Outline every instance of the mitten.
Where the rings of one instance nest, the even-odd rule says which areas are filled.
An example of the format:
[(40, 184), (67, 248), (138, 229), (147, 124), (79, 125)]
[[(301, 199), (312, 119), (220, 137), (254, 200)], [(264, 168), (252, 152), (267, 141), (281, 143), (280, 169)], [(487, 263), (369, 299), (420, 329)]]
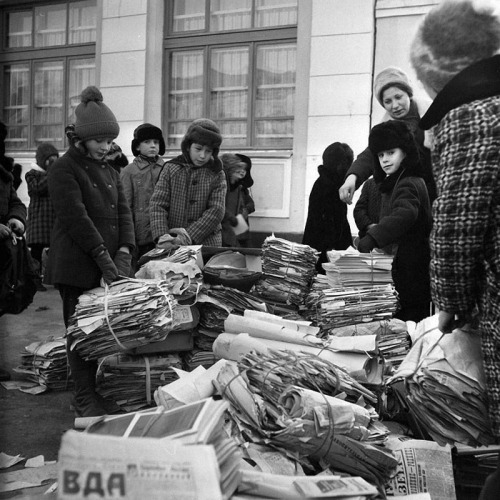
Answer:
[(170, 235), (174, 237), (174, 239), (175, 243), (181, 246), (184, 246), (191, 245), (192, 241), (190, 236), (185, 228), (174, 228), (169, 231)]
[(118, 278), (119, 272), (108, 251), (104, 246), (105, 245), (100, 245), (91, 252), (91, 255), (98, 266), (102, 273), (102, 278), (108, 285)]
[(232, 216), (228, 218), (230, 225), (234, 227), (237, 226), (238, 222), (237, 218), (234, 216)]
[(122, 250), (118, 250), (115, 255), (113, 261), (118, 271), (119, 275), (125, 277), (129, 277), (131, 268), (132, 256), (129, 252), (126, 252)]
[(174, 242), (175, 238), (169, 234), (163, 234), (158, 240), (156, 247), (159, 248), (163, 249), (168, 251), (177, 249), (179, 245)]
[(372, 250), (377, 247), (377, 243), (375, 239), (371, 236), (368, 233), (367, 235), (360, 239), (358, 245), (358, 251), (362, 253), (368, 253)]

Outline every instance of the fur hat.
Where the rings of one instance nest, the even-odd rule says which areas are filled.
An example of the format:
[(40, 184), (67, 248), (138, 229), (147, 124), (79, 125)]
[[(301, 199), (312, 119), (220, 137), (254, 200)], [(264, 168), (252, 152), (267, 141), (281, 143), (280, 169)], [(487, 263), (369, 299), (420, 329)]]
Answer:
[(240, 157), (235, 154), (231, 153), (224, 153), (220, 158), (223, 164), (223, 168), (226, 173), (229, 174), (233, 171), (239, 169), (243, 169), (247, 170), (247, 164), (243, 161), (242, 161)]
[(344, 143), (336, 142), (328, 146), (324, 151), (322, 157), (323, 165), (328, 168), (343, 168), (347, 171), (351, 165), (353, 161), (353, 152), (349, 145)]
[(374, 94), (379, 102), (383, 107), (383, 98), (382, 100), (383, 92), (388, 88), (394, 86), (399, 88), (407, 93), (411, 98), (413, 95), (413, 89), (411, 85), (407, 74), (402, 70), (396, 67), (387, 67), (377, 74), (374, 81)]
[(181, 143), (181, 149), (183, 153), (187, 155), (191, 144), (195, 143), (210, 147), (213, 149), (213, 157), (216, 158), (218, 154), (220, 146), (222, 142), (222, 138), (219, 127), (211, 120), (206, 118), (201, 118), (193, 121), (189, 126)]
[(134, 156), (138, 156), (139, 154), (138, 147), (140, 143), (146, 140), (151, 139), (155, 139), (159, 141), (159, 155), (162, 156), (165, 152), (165, 143), (161, 129), (149, 123), (145, 123), (138, 126), (134, 131), (134, 138), (131, 143), (131, 149)]
[(59, 153), (57, 149), (52, 144), (47, 142), (42, 142), (44, 143), (39, 144), (37, 148), (35, 156), (36, 164), (44, 169), (46, 168), (45, 163), (47, 159), (51, 156), (55, 156), (59, 157)]
[(81, 92), (81, 102), (75, 109), (76, 120), (75, 125), (75, 131), (78, 137), (84, 141), (93, 139), (108, 138), (115, 139), (119, 134), (120, 128), (114, 114), (103, 102), (103, 96), (97, 87), (93, 86), (89, 86)]
[(492, 0), (445, 0), (428, 12), (419, 27), (411, 48), (411, 61), (419, 79), (437, 93), (457, 74), (467, 67), (476, 62), (493, 56), (500, 52), (500, 2)]
[(369, 137), (369, 148), (372, 154), (376, 156), (382, 151), (398, 148), (402, 149), (407, 155), (414, 155), (417, 151), (417, 146), (413, 134), (408, 126), (404, 121), (396, 120), (390, 120), (374, 126), (371, 131)]

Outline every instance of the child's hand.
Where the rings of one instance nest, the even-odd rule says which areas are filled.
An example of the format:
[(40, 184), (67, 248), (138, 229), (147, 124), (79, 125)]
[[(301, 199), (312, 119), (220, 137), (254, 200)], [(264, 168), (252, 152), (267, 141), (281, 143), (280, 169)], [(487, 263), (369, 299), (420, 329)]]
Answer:
[(238, 221), (236, 217), (234, 216), (230, 217), (228, 218), (230, 219), (228, 219), (231, 226), (236, 227), (238, 223)]
[(170, 235), (174, 237), (174, 242), (180, 246), (184, 246), (191, 245), (192, 241), (190, 236), (185, 228), (174, 228), (169, 231)]
[(9, 219), (8, 224), (10, 228), (16, 235), (21, 236), (24, 232), (25, 227), (23, 223), (17, 219), (13, 218)]

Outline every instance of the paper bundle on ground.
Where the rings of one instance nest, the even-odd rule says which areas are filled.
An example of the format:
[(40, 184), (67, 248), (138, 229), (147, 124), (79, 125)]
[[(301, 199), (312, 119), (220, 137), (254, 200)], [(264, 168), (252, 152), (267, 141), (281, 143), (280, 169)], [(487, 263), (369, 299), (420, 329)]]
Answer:
[(427, 318), (416, 327), (422, 332), (395, 374), (389, 382), (404, 378), (408, 392), (407, 402), (416, 419), (422, 424), (435, 441), (443, 445), (458, 443), (474, 446), (490, 444), (494, 442), (487, 412), (487, 398), (481, 351), (480, 335), (476, 332), (457, 329), (451, 334), (441, 334), (432, 318)]
[[(244, 355), (254, 351), (266, 355), (270, 350), (281, 351), (302, 352), (313, 355), (326, 360), (343, 369), (359, 382), (377, 385), (382, 384), (383, 370), (383, 361), (376, 353), (339, 351), (332, 350), (328, 345), (319, 347), (292, 343), (253, 337), (245, 333), (237, 334), (221, 333), (214, 343), (213, 350), (216, 358), (237, 361)], [(368, 345), (374, 346), (372, 339), (368, 339)]]
[[(166, 411), (163, 407), (123, 415), (107, 416), (92, 424), (86, 429), (86, 433), (126, 438), (143, 437), (152, 449), (165, 446), (167, 449), (174, 442), (178, 442), (188, 445), (213, 445), (220, 470), (220, 488), (225, 499), (229, 497), (236, 489), (239, 479), (239, 464), (241, 455), (235, 442), (226, 435), (223, 424), (227, 410), (229, 406), (227, 402), (208, 398)], [(179, 495), (174, 498), (185, 498)]]
[(177, 379), (178, 377), (174, 369), (180, 369), (182, 365), (181, 359), (178, 354), (160, 354), (138, 355), (121, 355), (107, 356), (99, 366), (97, 390), (102, 396), (113, 400), (121, 407), (128, 412), (151, 406), (153, 399), (154, 391), (159, 387)]
[(127, 439), (103, 435), (96, 435), (69, 430), (63, 435), (58, 460), (58, 479), (57, 498), (64, 500), (82, 500), (90, 498), (164, 499), (171, 500), (223, 500), (220, 485), (220, 472), (213, 446), (203, 445), (185, 445), (176, 441), (159, 442), (152, 446), (150, 440), (134, 437)]
[[(221, 369), (216, 382), (220, 393), (229, 400), (234, 410), (231, 415), (237, 420), (243, 436), (253, 442), (270, 444), (325, 463), (337, 469), (353, 475), (358, 475), (375, 484), (384, 484), (394, 472), (397, 462), (393, 454), (377, 444), (383, 442), (389, 432), (380, 423), (374, 410), (362, 404), (358, 405), (333, 397), (326, 393), (302, 387), (303, 380), (313, 386), (315, 379), (298, 367), (295, 371), (298, 375), (293, 386), (282, 389), (284, 381), (271, 369), (262, 368), (262, 376), (254, 380), (247, 374), (246, 365), (228, 364)], [(254, 370), (258, 369), (253, 360), (246, 363)], [(293, 371), (293, 363), (287, 358), (288, 370)]]
[(107, 355), (120, 353), (132, 348), (164, 340), (175, 325), (173, 318), (177, 303), (170, 292), (170, 286), (168, 282), (160, 280), (125, 279), (114, 283), (108, 287), (93, 289), (82, 294), (79, 298), (74, 315), (70, 319), (67, 331), (74, 338), (71, 349), (76, 349), (84, 359), (97, 359)]
[(256, 292), (262, 299), (288, 304), (301, 305), (308, 291), (313, 277), (316, 273), (315, 265), (320, 253), (309, 246), (270, 236), (266, 238), (262, 246), (262, 264), (263, 276), (254, 287)]
[(44, 389), (55, 390), (67, 390), (73, 386), (69, 376), (66, 352), (66, 343), (65, 339), (59, 338), (49, 340), (34, 342), (25, 347), (22, 355), (22, 364), (12, 370), (24, 379), (34, 382)]

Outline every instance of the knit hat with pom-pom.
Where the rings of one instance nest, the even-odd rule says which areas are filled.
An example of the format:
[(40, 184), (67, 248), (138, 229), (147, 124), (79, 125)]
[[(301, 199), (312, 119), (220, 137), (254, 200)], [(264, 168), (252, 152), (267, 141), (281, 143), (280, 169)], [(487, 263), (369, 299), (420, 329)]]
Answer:
[(500, 3), (496, 0), (445, 0), (428, 12), (418, 29), (411, 48), (411, 61), (419, 79), (428, 87), (438, 94), (453, 77), (469, 66), (481, 60), (489, 58), (499, 53), (500, 49)]
[(75, 109), (76, 120), (75, 125), (75, 131), (78, 137), (84, 141), (94, 139), (102, 139), (106, 138), (115, 139), (119, 134), (120, 128), (114, 114), (103, 102), (103, 97), (99, 89), (94, 86), (89, 86), (81, 92), (81, 102)]
[(220, 146), (222, 142), (222, 138), (219, 127), (211, 120), (206, 118), (201, 118), (195, 120), (190, 124), (181, 144), (181, 148), (184, 154), (186, 154), (190, 148), (191, 144), (195, 143), (210, 147), (213, 151), (213, 157), (216, 158), (218, 154)]

